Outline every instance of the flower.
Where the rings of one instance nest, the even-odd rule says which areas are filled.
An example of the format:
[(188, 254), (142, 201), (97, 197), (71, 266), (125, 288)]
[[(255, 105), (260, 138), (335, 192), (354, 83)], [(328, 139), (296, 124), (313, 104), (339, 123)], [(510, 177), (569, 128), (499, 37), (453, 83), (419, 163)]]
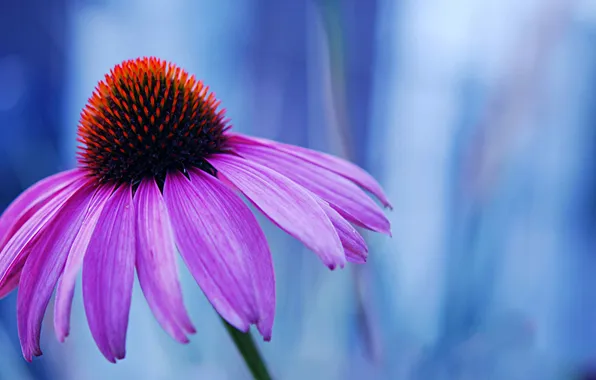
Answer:
[(126, 335), (135, 269), (144, 295), (158, 323), (176, 340), (187, 343), (189, 334), (196, 332), (183, 305), (176, 263), (177, 250), (214, 309), (234, 327), (246, 332), (253, 323), (266, 341), (271, 338), (275, 304), (275, 281), (269, 248), (258, 222), (239, 194), (243, 195), (271, 221), (316, 253), (329, 268), (343, 267), (346, 261), (364, 263), (368, 254), (365, 242), (352, 225), (388, 234), (391, 226), (380, 208), (362, 189), (368, 190), (386, 206), (391, 207), (379, 184), (366, 172), (347, 161), (312, 150), (231, 132), (224, 111), (207, 87), (175, 65), (156, 58), (142, 58), (117, 64), (97, 87), (83, 111), (78, 130), (78, 167), (41, 180), (22, 193), (5, 211), (0, 219), (0, 298), (19, 287), (17, 298), (17, 324), (23, 354), (27, 362), (40, 355), (40, 333), (43, 316), (55, 288), (54, 327), (59, 342), (69, 335), (70, 315), (76, 275), (81, 268), (84, 306), (91, 333), (100, 351), (111, 362), (124, 358)]

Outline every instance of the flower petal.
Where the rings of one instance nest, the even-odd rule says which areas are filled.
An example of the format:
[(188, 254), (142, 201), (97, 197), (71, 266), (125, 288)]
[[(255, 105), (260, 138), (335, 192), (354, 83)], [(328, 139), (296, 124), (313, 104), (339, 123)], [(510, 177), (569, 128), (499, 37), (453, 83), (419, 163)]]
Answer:
[(3, 282), (2, 286), (0, 286), (0, 299), (4, 298), (14, 290), (18, 285), (20, 278), (22, 267), (24, 264), (24, 260), (20, 265), (13, 268), (7, 276)]
[(238, 196), (216, 178), (202, 171), (191, 171), (192, 182), (179, 172), (168, 174), (164, 188), (164, 197), (173, 227), (176, 243), (181, 254), (195, 279), (217, 312), (232, 325), (243, 331), (247, 331), (251, 322), (255, 324), (265, 339), (270, 340), (275, 308), (275, 284), (270, 252), (264, 235), (254, 215)]
[[(82, 173), (77, 169), (69, 171), (62, 172), (42, 180), (33, 185), (26, 190), (9, 205), (0, 218), (0, 250), (2, 250), (6, 244), (25, 223), (28, 220), (47, 203), (49, 199), (62, 192), (77, 179), (82, 177)], [(14, 264), (6, 274), (0, 284), (0, 298), (4, 297), (17, 287), (21, 271), (27, 256), (27, 252), (23, 252), (23, 255)]]
[(208, 160), (217, 170), (231, 182), (270, 219), (282, 229), (305, 244), (309, 248), (316, 253), (329, 268), (333, 269), (337, 266), (343, 267), (345, 263), (345, 256), (337, 233), (329, 219), (310, 192), (282, 175), (261, 165), (230, 154), (212, 155)]
[(65, 263), (69, 251), (81, 226), (94, 191), (93, 187), (89, 185), (83, 185), (67, 200), (65, 204), (48, 223), (44, 231), (30, 248), (31, 251), (24, 266), (19, 285), (20, 286), (17, 298), (17, 309), (19, 338), (25, 359), (30, 362), (33, 356), (42, 355), (39, 343), (42, 321), (46, 308)]
[(70, 249), (61, 278), (58, 283), (54, 305), (54, 326), (56, 337), (60, 342), (64, 342), (65, 338), (69, 335), (70, 327), (70, 317), (76, 277), (82, 265), (84, 256), (87, 250), (88, 245), (100, 215), (113, 190), (113, 186), (100, 186), (94, 194), (87, 211), (81, 227)]
[(134, 276), (135, 252), (135, 214), (131, 187), (127, 185), (121, 185), (109, 198), (99, 217), (96, 227), (91, 237), (83, 263), (83, 292), (84, 306), (92, 335), (103, 355), (111, 362), (125, 357), (126, 335), (128, 324)]
[(6, 209), (0, 217), (0, 249), (29, 218), (46, 203), (47, 200), (64, 188), (83, 176), (80, 170), (75, 169), (56, 174), (41, 180), (31, 186), (18, 196)]
[(391, 204), (379, 183), (368, 173), (358, 166), (350, 162), (335, 156), (298, 146), (286, 144), (266, 139), (251, 137), (245, 135), (228, 133), (233, 141), (241, 141), (252, 144), (268, 146), (278, 150), (302, 159), (334, 172), (352, 181), (373, 194), (380, 200), (385, 207), (391, 208)]
[(342, 244), (347, 260), (354, 263), (365, 263), (368, 255), (368, 249), (365, 241), (361, 235), (356, 230), (353, 226), (323, 200), (319, 199), (319, 204), (325, 212), (335, 228)]
[(176, 261), (175, 243), (169, 218), (162, 195), (154, 179), (146, 179), (141, 182), (134, 197), (137, 212), (136, 225), (137, 240), (136, 261), (137, 273), (141, 287), (150, 307), (161, 326), (175, 339), (184, 343), (188, 342), (187, 333), (194, 333), (195, 331), (184, 306), (178, 276)]
[(266, 146), (242, 143), (236, 143), (232, 145), (235, 152), (252, 161), (268, 167), (280, 173), (319, 196), (332, 205), (348, 220), (362, 227), (375, 231), (390, 234), (390, 223), (381, 210), (367, 194), (352, 182), (333, 172), (297, 157)]
[(15, 279), (19, 277), (20, 273), (29, 253), (31, 247), (39, 236), (43, 235), (44, 229), (49, 221), (53, 219), (69, 198), (76, 192), (78, 188), (84, 184), (85, 179), (81, 178), (65, 188), (64, 191), (58, 191), (48, 198), (47, 203), (37, 210), (14, 234), (7, 242), (0, 253), (0, 286), (3, 294), (7, 294), (11, 286), (15, 284)]

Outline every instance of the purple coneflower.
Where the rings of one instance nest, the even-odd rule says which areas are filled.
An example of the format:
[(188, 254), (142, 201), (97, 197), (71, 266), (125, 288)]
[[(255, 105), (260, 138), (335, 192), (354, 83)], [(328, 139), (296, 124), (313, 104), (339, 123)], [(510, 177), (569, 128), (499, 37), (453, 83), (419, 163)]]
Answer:
[(141, 288), (159, 324), (175, 339), (184, 343), (195, 330), (183, 305), (175, 257), (179, 251), (189, 270), (216, 311), (235, 328), (246, 332), (253, 323), (266, 341), (271, 338), (275, 304), (275, 283), (270, 250), (257, 220), (240, 196), (244, 195), (260, 212), (319, 256), (329, 268), (343, 267), (346, 261), (365, 263), (368, 247), (353, 225), (389, 235), (390, 225), (380, 209), (362, 189), (369, 191), (388, 207), (389, 203), (378, 183), (359, 167), (330, 155), (295, 146), (233, 133), (216, 99), (205, 85), (174, 65), (155, 58), (143, 58), (118, 64), (97, 87), (82, 113), (78, 133), (80, 145), (77, 168), (51, 176), (31, 186), (7, 208), (0, 219), (0, 297), (19, 287), (17, 298), (18, 332), (25, 360), (41, 355), (39, 340), (43, 316), (55, 288), (54, 326), (58, 340), (63, 341), (69, 334), (70, 312), (76, 276), (81, 267), (84, 306), (92, 335), (103, 355), (111, 362), (123, 359), (135, 268)]

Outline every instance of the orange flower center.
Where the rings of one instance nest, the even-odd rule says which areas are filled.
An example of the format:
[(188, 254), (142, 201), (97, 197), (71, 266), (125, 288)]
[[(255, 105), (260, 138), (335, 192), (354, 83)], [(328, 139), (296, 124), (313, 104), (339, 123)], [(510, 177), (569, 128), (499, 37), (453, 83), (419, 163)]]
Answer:
[(223, 151), (226, 139), (225, 132), (229, 127), (225, 119), (225, 110), (218, 110), (219, 102), (204, 84), (175, 65), (156, 58), (141, 58), (123, 62), (112, 69), (98, 85), (82, 112), (78, 130), (79, 151), (78, 156), (79, 164), (100, 180), (135, 184), (145, 177), (153, 177), (163, 184), (167, 171), (198, 167), (204, 170), (214, 171), (204, 159), (210, 154)]

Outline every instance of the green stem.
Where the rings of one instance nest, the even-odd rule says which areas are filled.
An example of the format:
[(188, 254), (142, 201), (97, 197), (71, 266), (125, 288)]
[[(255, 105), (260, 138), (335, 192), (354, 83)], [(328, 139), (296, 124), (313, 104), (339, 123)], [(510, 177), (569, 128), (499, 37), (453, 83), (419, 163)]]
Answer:
[(271, 380), (267, 367), (261, 356), (257, 347), (250, 333), (251, 332), (243, 333), (222, 319), (222, 321), (226, 329), (243, 358), (255, 380)]

